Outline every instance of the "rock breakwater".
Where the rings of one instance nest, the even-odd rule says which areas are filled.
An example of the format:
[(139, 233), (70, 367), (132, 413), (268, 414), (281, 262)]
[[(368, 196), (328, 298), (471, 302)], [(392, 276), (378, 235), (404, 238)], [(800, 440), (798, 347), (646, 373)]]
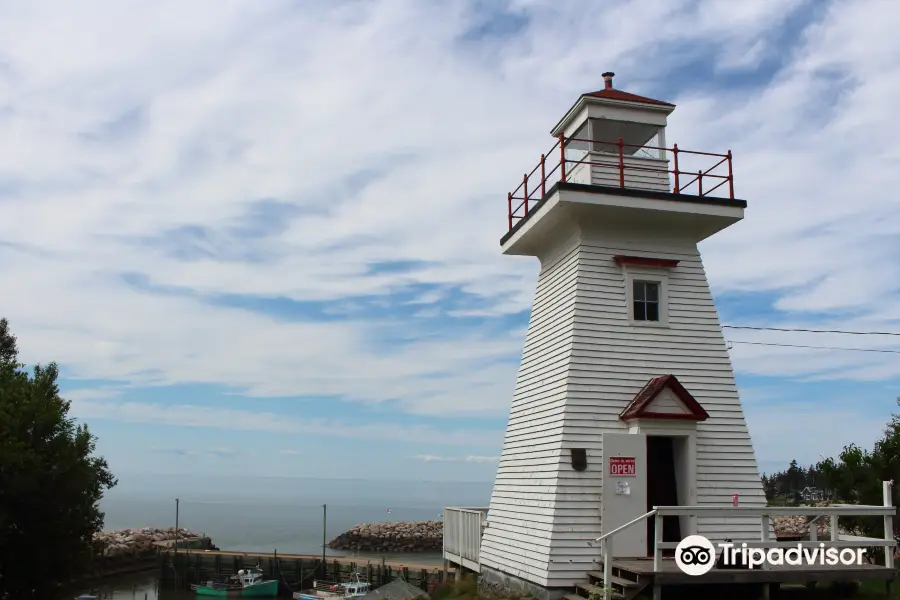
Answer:
[(336, 537), (328, 544), (329, 548), (341, 550), (375, 552), (408, 553), (441, 551), (443, 542), (443, 523), (439, 521), (424, 521), (422, 522), (393, 522), (361, 524)]
[[(809, 533), (812, 525), (808, 516), (795, 515), (791, 516), (772, 516), (773, 528), (777, 537), (806, 537)], [(830, 538), (830, 519), (826, 517), (820, 517), (815, 523), (817, 538), (823, 540)], [(809, 504), (811, 516), (816, 514), (815, 508), (829, 506), (833, 503), (826, 501)], [(845, 527), (839, 525), (839, 533), (844, 534), (860, 535), (861, 532), (849, 530)]]
[[(810, 528), (809, 519), (805, 516), (772, 516), (773, 529), (778, 537), (805, 537), (809, 532)], [(830, 539), (830, 528), (827, 520), (820, 519), (816, 522), (817, 536), (821, 539)]]
[(209, 540), (194, 532), (181, 528), (176, 532), (175, 527), (163, 528), (157, 528), (145, 527), (101, 532), (94, 536), (94, 541), (103, 556), (114, 557), (153, 554), (172, 547), (177, 537), (179, 547), (192, 548), (202, 547), (210, 548)]

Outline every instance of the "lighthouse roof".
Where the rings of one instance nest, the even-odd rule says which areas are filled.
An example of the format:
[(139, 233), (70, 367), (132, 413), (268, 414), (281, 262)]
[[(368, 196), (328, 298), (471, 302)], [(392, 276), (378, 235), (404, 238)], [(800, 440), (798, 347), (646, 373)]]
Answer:
[[(632, 121), (665, 126), (665, 116), (671, 113), (676, 108), (674, 104), (616, 89), (613, 84), (614, 72), (603, 73), (604, 86), (601, 90), (583, 93), (550, 132), (555, 137), (563, 133), (566, 128), (573, 124), (580, 125), (585, 119), (595, 116), (623, 121)], [(613, 116), (601, 107), (611, 108), (614, 112), (618, 111), (617, 116)], [(596, 114), (597, 110), (598, 106), (602, 109)]]
[[(620, 415), (620, 419), (627, 421), (632, 419), (645, 418), (659, 418), (703, 421), (709, 418), (708, 413), (684, 387), (673, 374), (652, 378), (640, 391)], [(682, 405), (683, 410), (673, 412), (668, 410), (664, 412), (655, 410), (654, 402), (666, 388), (671, 390)]]
[(674, 107), (674, 104), (646, 97), (616, 89), (611, 88), (582, 94), (582, 96), (625, 102), (630, 102), (663, 106)]

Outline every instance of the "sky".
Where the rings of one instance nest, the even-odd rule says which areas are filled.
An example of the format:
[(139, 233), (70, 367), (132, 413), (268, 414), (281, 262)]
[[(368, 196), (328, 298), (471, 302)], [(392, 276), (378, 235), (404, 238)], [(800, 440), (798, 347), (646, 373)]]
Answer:
[[(509, 0), (235, 1), (38, 0), (0, 3), (0, 315), (9, 319), (26, 363), (57, 361), (72, 414), (98, 435), (98, 449), (117, 473), (405, 478), (414, 480), (491, 481), (496, 469), (538, 270), (535, 258), (502, 256), (498, 241), (506, 231), (506, 195), (552, 143), (548, 132), (581, 93), (603, 88), (602, 72), (615, 71), (615, 87), (676, 103), (667, 131), (667, 143), (713, 152), (734, 151), (735, 193), (749, 202), (745, 220), (700, 245), (723, 325), (900, 332), (900, 155), (895, 103), (900, 94), (900, 5), (890, 0), (631, 1)], [(725, 329), (742, 399), (761, 470), (781, 469), (793, 458), (807, 464), (837, 453), (848, 442), (871, 447), (900, 397), (900, 354), (755, 345), (748, 342), (900, 351), (900, 338)]]

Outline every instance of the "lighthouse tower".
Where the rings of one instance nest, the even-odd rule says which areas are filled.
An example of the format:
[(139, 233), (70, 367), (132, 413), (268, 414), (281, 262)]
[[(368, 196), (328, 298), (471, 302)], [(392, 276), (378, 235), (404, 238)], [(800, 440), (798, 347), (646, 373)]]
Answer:
[[(588, 543), (658, 506), (730, 505), (736, 493), (742, 506), (765, 506), (765, 498), (725, 342), (696, 244), (742, 219), (747, 202), (734, 198), (731, 153), (693, 152), (666, 144), (665, 126), (675, 105), (617, 90), (608, 72), (603, 90), (582, 94), (551, 132), (558, 142), (508, 196), (509, 230), (500, 241), (504, 254), (537, 256), (541, 268), (480, 553), (482, 575), (543, 598), (554, 598), (598, 568), (600, 550)], [(758, 539), (760, 521), (669, 517), (663, 524), (664, 542), (677, 541), (693, 533), (715, 540)], [(654, 537), (652, 519), (615, 534), (615, 557), (648, 557)]]

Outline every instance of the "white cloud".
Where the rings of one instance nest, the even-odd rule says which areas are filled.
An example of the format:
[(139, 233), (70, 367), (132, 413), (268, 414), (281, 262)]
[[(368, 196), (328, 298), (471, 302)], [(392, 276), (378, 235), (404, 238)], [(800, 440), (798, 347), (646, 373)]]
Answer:
[[(878, 381), (896, 377), (900, 352), (900, 337), (871, 335), (864, 336), (821, 333), (754, 331), (726, 329), (726, 337), (730, 340), (750, 343), (734, 343), (730, 351), (733, 362), (746, 374), (793, 377), (808, 380), (845, 379), (863, 381)], [(777, 323), (781, 327), (798, 328), (820, 327), (832, 330), (871, 331), (865, 322), (852, 319), (830, 321)]]
[(870, 450), (882, 433), (889, 417), (876, 415), (864, 408), (874, 408), (884, 410), (887, 415), (894, 405), (891, 398), (887, 396), (887, 402), (865, 403), (856, 398), (848, 398), (841, 408), (834, 404), (827, 404), (823, 407), (819, 402), (794, 403), (761, 409), (745, 408), (749, 430), (755, 442), (755, 449), (761, 472), (784, 471), (791, 459), (796, 459), (800, 465), (811, 465), (829, 457), (836, 457), (847, 444), (854, 443)]
[(460, 457), (450, 457), (425, 454), (421, 454), (410, 457), (414, 460), (426, 462), (458, 462), (481, 463), (490, 463), (499, 461), (499, 457), (483, 456), (474, 456), (472, 455)]
[(204, 428), (240, 431), (281, 432), (299, 435), (398, 441), (436, 445), (461, 445), (498, 446), (503, 432), (486, 430), (457, 430), (416, 425), (405, 425), (390, 423), (327, 420), (312, 418), (296, 419), (269, 412), (182, 404), (166, 405), (125, 401), (104, 401), (80, 400), (72, 403), (71, 416), (83, 420), (108, 420), (132, 423), (157, 424), (179, 427)]
[[(746, 68), (779, 53), (768, 33), (802, 2), (772, 1), (692, 3), (663, 0), (586, 12), (582, 4), (518, 0), (515, 6), (533, 16), (532, 24), (509, 39), (480, 45), (459, 38), (483, 16), (468, 4), (395, 1), (298, 9), (287, 2), (159, 2), (141, 7), (96, 0), (77, 4), (38, 2), (0, 6), (0, 96), (5, 100), (0, 115), (0, 276), (8, 290), (2, 309), (19, 337), (25, 360), (57, 360), (78, 377), (147, 386), (187, 382), (223, 384), (248, 395), (338, 396), (364, 402), (397, 400), (404, 410), (432, 414), (507, 410), (523, 334), (461, 331), (449, 338), (418, 325), (431, 314), (506, 315), (528, 310), (537, 269), (534, 260), (500, 257), (497, 242), (505, 227), (505, 192), (548, 146), (547, 130), (580, 92), (599, 86), (601, 71), (618, 64), (620, 86), (645, 94), (700, 51), (721, 57), (720, 72)], [(735, 151), (737, 193), (750, 202), (746, 221), (704, 245), (705, 261), (716, 291), (772, 292), (795, 323), (822, 324), (821, 311), (853, 311), (840, 327), (897, 328), (900, 204), (894, 111), (900, 91), (900, 37), (895, 35), (898, 6), (875, 2), (833, 2), (818, 23), (808, 27), (772, 82), (763, 88), (726, 90), (706, 81), (678, 92), (668, 138), (686, 148)], [(735, 345), (732, 354), (738, 372), (775, 375), (883, 379), (900, 375), (900, 363), (891, 356)], [(283, 320), (204, 302), (204, 293), (328, 302), (344, 318)], [(408, 290), (436, 310), (405, 321), (364, 319), (353, 299)], [(277, 197), (303, 213), (263, 238), (237, 235), (254, 200)], [(150, 405), (95, 396), (77, 404), (83, 416), (174, 423)], [(167, 233), (190, 225), (208, 228), (204, 258), (185, 259)], [(122, 281), (124, 272), (184, 293), (178, 296), (141, 292)], [(479, 305), (443, 307), (437, 298), (456, 286)], [(181, 406), (174, 411), (188, 423), (222, 419), (197, 407)], [(260, 430), (285, 427), (280, 417), (250, 413), (247, 421)], [(370, 271), (379, 261), (424, 261), (409, 269)], [(739, 339), (788, 342), (783, 334), (756, 334)], [(817, 345), (848, 346), (847, 338), (814, 338)], [(865, 340), (874, 347), (889, 347), (889, 341)]]
[(236, 453), (233, 449), (224, 447), (195, 449), (191, 448), (152, 447), (151, 451), (164, 454), (172, 454), (180, 456), (204, 456), (216, 458), (226, 458), (231, 457)]
[(298, 450), (288, 449), (283, 449), (278, 452), (280, 455), (291, 456), (295, 456), (300, 455), (303, 453), (302, 452)]

